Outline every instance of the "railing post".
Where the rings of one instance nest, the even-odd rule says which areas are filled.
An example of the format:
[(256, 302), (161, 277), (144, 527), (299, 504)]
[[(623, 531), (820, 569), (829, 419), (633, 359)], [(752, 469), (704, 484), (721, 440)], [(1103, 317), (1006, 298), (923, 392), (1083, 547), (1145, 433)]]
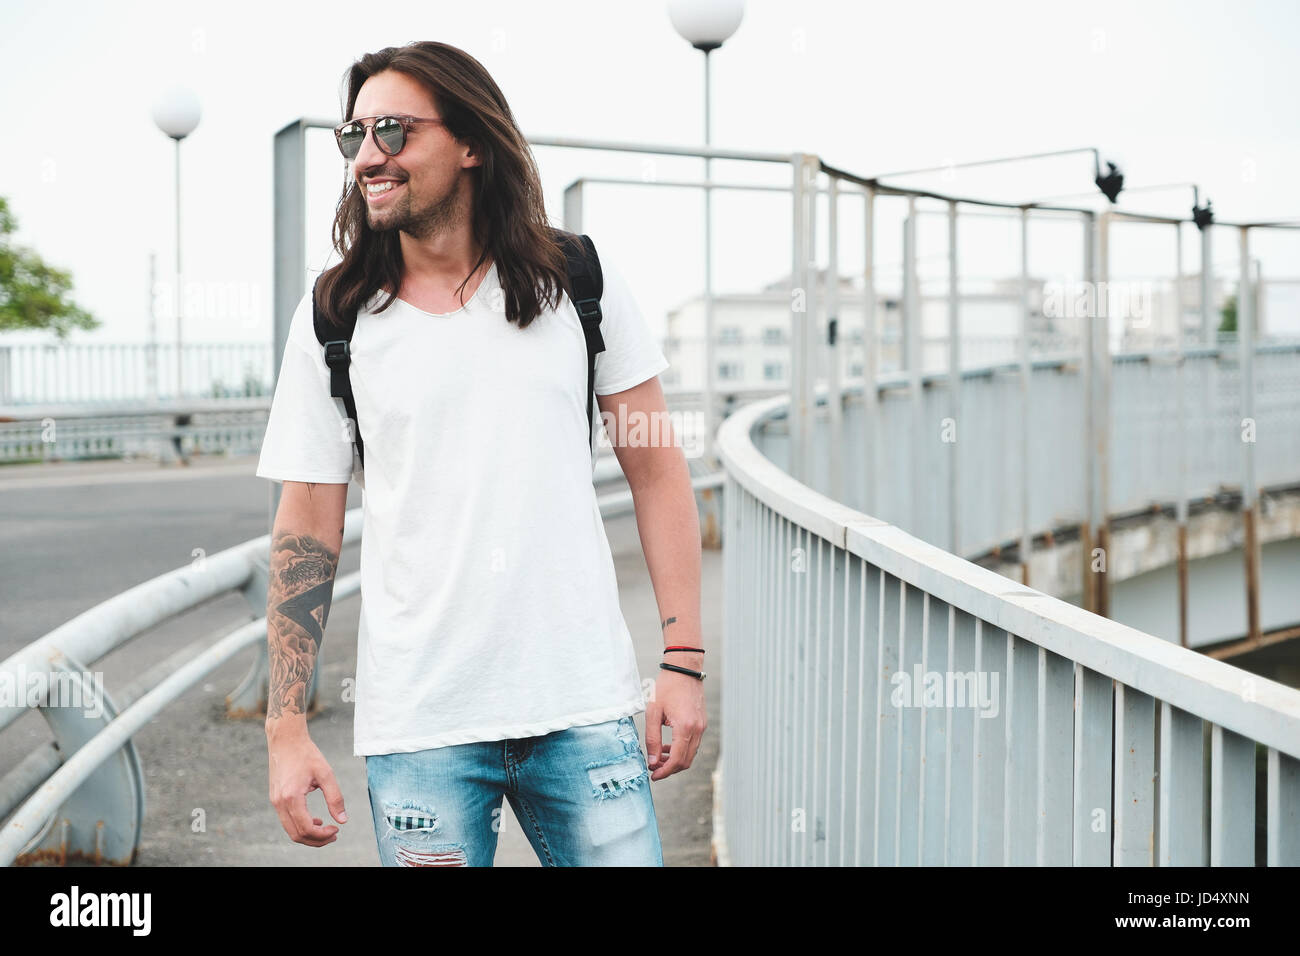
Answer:
[[(272, 395), (276, 385), (292, 318), (303, 293), (307, 266), (305, 246), (306, 226), (306, 152), (305, 139), (308, 126), (302, 119), (285, 126), (275, 134), (273, 156), (275, 185), (274, 220), (274, 248), (272, 358)], [(273, 527), (282, 488), (280, 482), (271, 481), (269, 491), (269, 509), (268, 528)]]
[(1112, 737), (1114, 714), (1114, 680), (1076, 663), (1074, 667), (1075, 692), (1073, 748), (1073, 824), (1072, 861), (1075, 866), (1110, 866), (1114, 821), (1111, 817), (1112, 780), (1115, 769), (1112, 760)]
[[(145, 793), (141, 763), (133, 740), (129, 741), (108, 758), (67, 798), (48, 821), (46, 828), (24, 847), (13, 862), (22, 865), (84, 861), (99, 865), (129, 865), (134, 861), (140, 840), (145, 809)], [(113, 721), (119, 712), (102, 685), (102, 678), (61, 652), (53, 656), (45, 676), (48, 691), (39, 709), (54, 733), (58, 747), (64, 762)]]
[[(922, 353), (920, 329), (919, 290), (917, 276), (917, 220), (915, 196), (908, 196), (908, 216), (904, 222), (903, 263), (903, 298), (902, 323), (903, 366), (907, 375), (912, 436), (924, 435), (922, 417)], [(908, 516), (908, 531), (920, 537), (926, 536), (921, 526), (921, 519), (924, 509), (923, 496), (914, 492), (922, 479), (919, 457), (923, 441), (910, 441), (907, 455), (908, 480), (905, 486), (914, 491), (909, 497), (911, 506)]]
[(799, 480), (807, 481), (810, 475), (811, 441), (815, 407), (813, 347), (816, 325), (816, 278), (815, 235), (816, 177), (819, 167), (816, 157), (797, 152), (792, 158), (794, 208), (793, 213), (794, 235), (791, 280), (791, 408), (790, 413), (791, 453), (790, 460), (791, 474)]
[(977, 866), (1005, 866), (1004, 813), (1007, 799), (1006, 780), (1009, 757), (1007, 749), (1009, 711), (1012, 699), (1011, 674), (1007, 668), (1009, 636), (1006, 632), (978, 618), (976, 624), (976, 675), (987, 675), (991, 693), (995, 706), (991, 715), (979, 714), (974, 721), (972, 826), (972, 863)]
[(1071, 864), (1073, 816), (1071, 810), (1073, 775), (1072, 749), (1075, 712), (1075, 677), (1073, 661), (1040, 647), (1038, 651), (1037, 720), (1036, 864), (1040, 865), (1067, 866)]
[(1259, 592), (1260, 549), (1257, 528), (1257, 496), (1254, 449), (1257, 436), (1254, 414), (1255, 361), (1253, 293), (1250, 280), (1249, 229), (1244, 226), (1240, 228), (1240, 274), (1237, 309), (1237, 317), (1240, 364), (1241, 439), (1243, 451), (1242, 495), (1243, 545), (1245, 569), (1248, 639), (1253, 642), (1260, 641)]
[(960, 475), (959, 428), (961, 391), (960, 302), (957, 243), (958, 227), (956, 201), (950, 201), (948, 205), (948, 267), (949, 415), (951, 420), (952, 438), (950, 443), (948, 495), (949, 517), (949, 551), (960, 556)]
[(1034, 865), (1037, 856), (1038, 762), (1040, 724), (1038, 718), (1039, 647), (1008, 632), (1005, 651), (1006, 706), (1007, 710), (1005, 775), (1003, 817), (1003, 865)]
[(1109, 511), (1111, 406), (1112, 359), (1110, 351), (1109, 268), (1109, 234), (1112, 213), (1107, 209), (1101, 215), (1098, 227), (1098, 247), (1096, 265), (1098, 278), (1094, 299), (1098, 319), (1094, 324), (1095, 342), (1094, 379), (1096, 402), (1094, 416), (1094, 442), (1095, 494), (1093, 524), (1097, 531), (1096, 548), (1100, 550), (1100, 560), (1092, 576), (1095, 593), (1092, 610), (1103, 617), (1109, 614), (1109, 570), (1110, 564)]
[(872, 826), (873, 832), (871, 866), (893, 866), (898, 864), (899, 769), (901, 765), (899, 710), (890, 700), (894, 689), (890, 679), (900, 671), (903, 616), (902, 595), (903, 583), (898, 578), (882, 573), (882, 589), (879, 642), (875, 661), (876, 695), (873, 701), (875, 713), (875, 764), (873, 774), (874, 797)]
[(1188, 647), (1188, 559), (1187, 546), (1188, 492), (1185, 335), (1184, 328), (1182, 228), (1179, 222), (1175, 227), (1176, 249), (1175, 302), (1175, 384), (1177, 415), (1178, 479), (1176, 509), (1177, 535), (1177, 580), (1178, 632), (1181, 646)]
[(1300, 866), (1300, 761), (1271, 747), (1267, 750), (1267, 790), (1266, 801), (1267, 823), (1266, 861), (1268, 866)]
[(585, 181), (580, 178), (575, 180), (565, 188), (563, 196), (563, 228), (567, 231), (581, 234), (583, 230), (584, 197)]
[(879, 408), (877, 383), (878, 373), (878, 356), (874, 275), (874, 211), (875, 189), (867, 186), (865, 193), (864, 232), (864, 267), (863, 384), (864, 458), (865, 466), (863, 511), (875, 515), (877, 488), (877, 452), (879, 429)]
[[(712, 159), (706, 155), (704, 159), (704, 233), (703, 237), (704, 253), (703, 295), (704, 301), (704, 344), (703, 353), (705, 358), (703, 436), (701, 452), (704, 461), (713, 467), (716, 408), (716, 361), (718, 353), (716, 347), (715, 308), (713, 289), (713, 267), (712, 178)], [(706, 52), (705, 61), (705, 146), (709, 145), (710, 133), (709, 108), (710, 97), (709, 60)]]
[[(1084, 432), (1083, 470), (1085, 481), (1085, 500), (1081, 525), (1081, 561), (1080, 565), (1082, 606), (1089, 611), (1096, 611), (1092, 566), (1092, 558), (1096, 529), (1095, 518), (1096, 476), (1092, 458), (1096, 442), (1096, 418), (1095, 395), (1096, 389), (1095, 320), (1095, 295), (1091, 297), (1094, 308), (1085, 308), (1080, 318), (1079, 341), (1082, 375), (1082, 397)], [(1082, 219), (1084, 238), (1084, 287), (1096, 290), (1096, 218), (1094, 213), (1086, 213)]]
[(1203, 720), (1161, 701), (1159, 768), (1157, 776), (1159, 787), (1159, 815), (1158, 866), (1199, 866), (1203, 864), (1202, 823), (1205, 813), (1202, 790), (1205, 771)]
[(1251, 740), (1215, 724), (1211, 731), (1210, 861), (1210, 866), (1253, 866), (1255, 862), (1255, 810), (1256, 744)]
[(1021, 209), (1020, 331), (1019, 340), (1019, 387), (1021, 402), (1021, 425), (1019, 438), (1020, 486), (1020, 521), (1021, 529), (1019, 549), (1022, 583), (1028, 586), (1030, 582), (1030, 565), (1033, 537), (1030, 522), (1030, 502), (1032, 491), (1030, 468), (1031, 445), (1030, 440), (1031, 390), (1030, 333), (1029, 259), (1028, 255), (1029, 211), (1027, 207)]
[[(250, 667), (239, 684), (225, 699), (227, 717), (233, 719), (266, 717), (269, 687), (269, 642), (263, 639), (255, 649)], [(242, 589), (242, 593), (252, 612), (258, 617), (266, 614), (269, 588), (269, 555), (250, 555), (251, 574), (248, 581)], [(320, 669), (319, 665), (313, 668), (306, 705), (309, 711), (314, 703), (315, 681)]]
[(1152, 697), (1117, 682), (1115, 686), (1114, 785), (1114, 838), (1112, 862), (1114, 866), (1153, 866), (1156, 862), (1154, 842), (1155, 718), (1155, 701)]
[[(838, 324), (839, 308), (838, 253), (838, 224), (839, 178), (832, 174), (829, 178), (828, 201), (828, 264), (826, 278), (826, 300), (827, 326), (824, 353), (827, 359), (829, 428), (832, 436), (842, 435), (843, 416), (840, 361), (842, 352)], [(833, 438), (828, 441), (830, 461), (829, 495), (836, 500), (843, 500), (844, 470), (842, 443)]]
[(1215, 330), (1212, 318), (1213, 260), (1211, 241), (1212, 224), (1207, 223), (1200, 227), (1201, 261), (1200, 265), (1201, 275), (1201, 340), (1204, 345), (1212, 345), (1215, 340)]

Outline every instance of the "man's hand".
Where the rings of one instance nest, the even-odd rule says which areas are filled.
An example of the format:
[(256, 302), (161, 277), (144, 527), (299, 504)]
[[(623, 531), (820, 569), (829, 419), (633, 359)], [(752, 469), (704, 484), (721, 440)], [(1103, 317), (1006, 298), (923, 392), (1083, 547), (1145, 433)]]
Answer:
[(270, 799), (286, 832), (295, 842), (310, 846), (320, 847), (336, 841), (339, 829), (336, 825), (324, 826), (322, 820), (310, 816), (306, 798), (308, 793), (321, 789), (331, 816), (339, 823), (346, 823), (347, 819), (343, 798), (332, 769), (321, 753), (308, 736), (304, 720), (283, 726), (290, 718), (279, 721), (268, 721), (267, 729), (270, 785)]
[[(652, 771), (650, 780), (658, 780), (691, 766), (707, 723), (707, 716), (702, 681), (688, 675), (673, 671), (661, 670), (661, 676), (657, 679), (652, 697), (646, 707), (646, 739), (648, 764)], [(662, 725), (672, 727), (672, 734), (670, 743), (662, 743)], [(696, 667), (683, 661), (683, 666)]]

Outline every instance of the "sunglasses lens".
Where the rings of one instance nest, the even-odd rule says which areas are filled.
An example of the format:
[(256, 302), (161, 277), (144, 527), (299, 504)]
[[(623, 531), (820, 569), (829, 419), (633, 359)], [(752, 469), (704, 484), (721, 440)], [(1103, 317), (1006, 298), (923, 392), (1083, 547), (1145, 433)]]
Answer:
[(376, 120), (375, 129), (376, 138), (382, 143), (382, 148), (391, 155), (399, 152), (404, 143), (405, 127), (399, 120), (389, 117)]
[(365, 136), (365, 129), (360, 123), (352, 123), (344, 127), (339, 137), (339, 144), (344, 157), (350, 160), (355, 158), (359, 151)]

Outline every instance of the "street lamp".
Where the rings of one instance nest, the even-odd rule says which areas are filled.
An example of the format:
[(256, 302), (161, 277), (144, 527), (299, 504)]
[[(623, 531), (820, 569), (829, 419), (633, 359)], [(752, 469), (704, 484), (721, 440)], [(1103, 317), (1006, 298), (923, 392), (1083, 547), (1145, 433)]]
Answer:
[[(744, 13), (744, 0), (668, 0), (668, 13), (674, 28), (689, 43), (704, 53), (704, 146), (711, 147), (710, 72), (709, 53), (731, 37), (739, 26)], [(711, 459), (714, 427), (714, 390), (712, 265), (711, 157), (704, 157), (705, 234), (704, 238), (705, 260), (704, 292), (705, 308), (704, 446), (703, 451), (706, 461)]]
[(154, 102), (152, 112), (155, 124), (167, 135), (175, 141), (175, 253), (176, 257), (175, 272), (176, 327), (177, 349), (177, 398), (182, 396), (182, 374), (181, 241), (181, 206), (180, 145), (182, 140), (195, 130), (200, 120), (201, 110), (197, 96), (189, 89), (181, 86), (175, 86), (162, 92)]

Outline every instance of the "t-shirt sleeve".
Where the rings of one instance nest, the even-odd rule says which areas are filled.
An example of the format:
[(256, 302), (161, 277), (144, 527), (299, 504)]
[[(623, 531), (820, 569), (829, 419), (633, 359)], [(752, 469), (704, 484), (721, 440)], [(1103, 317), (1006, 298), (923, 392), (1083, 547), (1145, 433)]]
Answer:
[(597, 355), (593, 389), (597, 395), (608, 395), (629, 389), (664, 371), (669, 364), (647, 323), (624, 277), (614, 264), (602, 255), (603, 290), (601, 300), (602, 318), (600, 327), (605, 349)]
[(352, 478), (354, 457), (350, 426), (340, 400), (330, 396), (329, 371), (312, 328), (312, 300), (309, 291), (301, 301), (292, 319), (255, 475), (269, 479), (347, 484)]

